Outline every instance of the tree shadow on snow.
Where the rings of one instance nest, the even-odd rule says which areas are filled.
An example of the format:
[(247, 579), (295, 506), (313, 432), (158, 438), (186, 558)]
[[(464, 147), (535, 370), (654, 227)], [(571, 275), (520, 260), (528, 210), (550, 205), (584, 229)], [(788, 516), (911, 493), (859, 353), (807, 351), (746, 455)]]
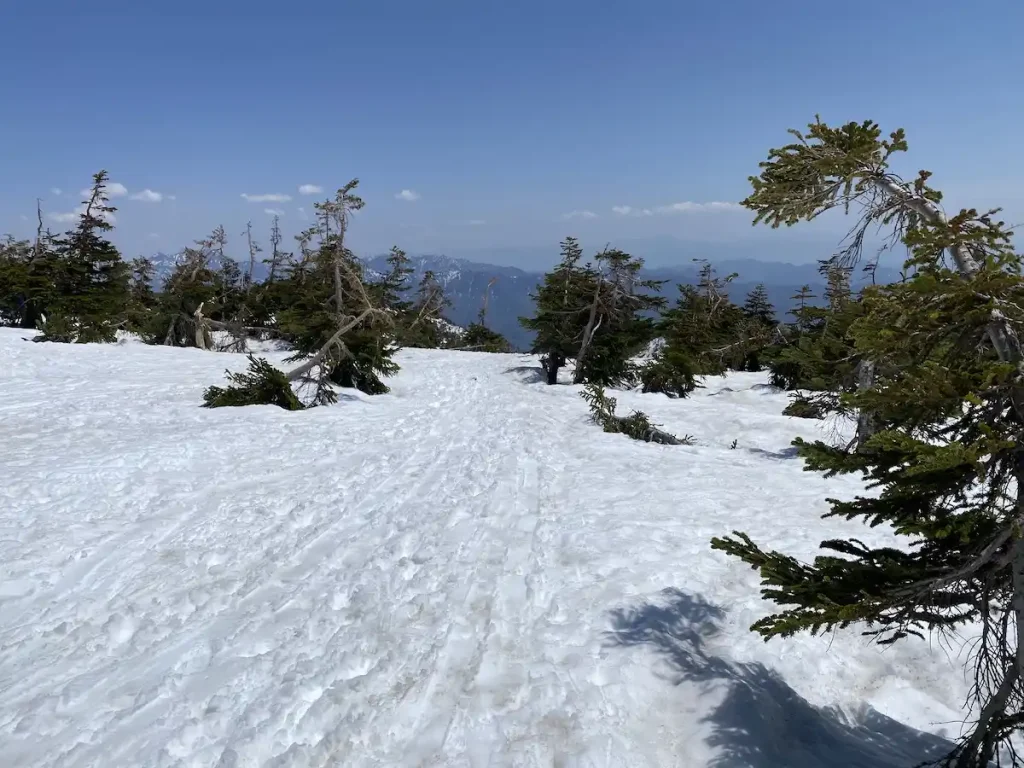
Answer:
[(713, 729), (707, 744), (719, 751), (709, 768), (909, 768), (947, 754), (954, 746), (948, 741), (913, 729), (866, 707), (852, 721), (835, 709), (815, 707), (798, 695), (778, 674), (761, 664), (738, 664), (709, 653), (704, 644), (717, 633), (725, 611), (701, 598), (675, 590), (665, 590), (665, 602), (612, 611), (608, 645), (619, 647), (649, 645), (669, 664), (671, 684), (724, 682), (729, 688), (723, 702), (703, 720)]
[(772, 459), (785, 460), (799, 458), (798, 449), (794, 446), (785, 448), (780, 451), (774, 451), (758, 448), (752, 448), (748, 449), (749, 452), (767, 457)]
[(546, 373), (543, 368), (536, 366), (525, 365), (512, 367), (505, 370), (504, 373), (513, 375), (518, 379), (524, 383), (531, 384), (542, 383), (546, 382)]

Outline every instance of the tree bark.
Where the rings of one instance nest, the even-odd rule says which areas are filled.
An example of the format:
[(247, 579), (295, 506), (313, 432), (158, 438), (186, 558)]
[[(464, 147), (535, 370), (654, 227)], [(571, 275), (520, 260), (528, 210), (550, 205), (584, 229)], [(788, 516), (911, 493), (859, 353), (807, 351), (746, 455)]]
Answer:
[(603, 274), (599, 273), (595, 290), (592, 301), (579, 352), (577, 354), (573, 381), (576, 385), (583, 383), (584, 375), (584, 363), (589, 346), (596, 331), (600, 324), (597, 316), (600, 299), (600, 293), (603, 286)]
[[(864, 445), (878, 430), (877, 420), (873, 412), (861, 409), (858, 415), (856, 435), (856, 446), (858, 451), (862, 450)], [(863, 359), (857, 367), (856, 376), (856, 386), (858, 393), (872, 389), (875, 383), (875, 362)]]

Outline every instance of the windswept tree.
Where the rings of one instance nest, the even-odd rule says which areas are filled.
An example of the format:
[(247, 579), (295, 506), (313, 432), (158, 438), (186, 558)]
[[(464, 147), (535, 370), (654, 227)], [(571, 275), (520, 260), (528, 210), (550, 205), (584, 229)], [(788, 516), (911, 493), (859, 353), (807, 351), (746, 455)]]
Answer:
[(556, 384), (559, 369), (570, 360), (575, 360), (573, 379), (575, 384), (589, 383), (603, 388), (635, 383), (636, 373), (632, 360), (654, 336), (654, 322), (652, 314), (665, 303), (658, 294), (664, 282), (640, 278), (643, 260), (617, 249), (604, 249), (589, 262), (582, 263), (582, 251), (576, 239), (568, 236), (561, 244), (562, 260), (545, 278), (533, 296), (536, 308), (533, 316), (519, 319), (523, 326), (537, 333), (532, 351), (541, 355), (548, 383)]
[(700, 267), (697, 285), (680, 285), (676, 306), (663, 313), (657, 328), (665, 342), (641, 374), (644, 392), (661, 392), (672, 397), (685, 397), (696, 387), (698, 378), (723, 374), (731, 368), (739, 368), (751, 347), (741, 309), (730, 301), (727, 286), (736, 276), (717, 277), (711, 263), (704, 262)]
[(426, 270), (415, 290), (411, 304), (406, 314), (406, 322), (399, 328), (399, 340), (406, 347), (439, 348), (452, 346), (458, 341), (453, 331), (454, 327), (446, 318), (445, 312), (451, 305), (451, 301), (446, 295), (444, 287), (438, 280), (432, 270)]
[[(338, 191), (334, 199), (315, 204), (319, 225), (302, 243), (303, 257), (288, 279), (293, 282), (290, 305), (280, 312), (279, 328), (292, 341), (295, 353), (291, 360), (299, 364), (285, 374), (287, 381), (296, 383), (307, 395), (307, 401), (315, 405), (334, 403), (337, 398), (334, 386), (358, 389), (366, 394), (380, 394), (389, 391), (382, 379), (397, 373), (398, 367), (392, 360), (394, 350), (393, 317), (372, 295), (372, 289), (365, 277), (362, 264), (344, 244), (353, 212), (361, 209), (365, 202), (355, 193), (359, 180), (352, 180)], [(309, 248), (309, 242), (315, 237), (318, 241), (315, 248)]]
[(497, 281), (498, 277), (492, 277), (486, 285), (477, 321), (468, 325), (460, 341), (459, 349), (496, 353), (504, 353), (513, 352), (512, 347), (505, 337), (487, 326), (487, 313), (490, 299), (491, 289)]
[(568, 236), (561, 244), (561, 260), (556, 267), (545, 275), (542, 283), (532, 296), (536, 308), (533, 317), (519, 318), (522, 326), (536, 333), (530, 352), (540, 355), (548, 384), (556, 384), (559, 370), (579, 352), (588, 302), (594, 293), (590, 290), (597, 276), (581, 264), (583, 252), (576, 238)]
[(891, 525), (905, 546), (871, 547), (855, 539), (824, 541), (824, 551), (811, 565), (759, 546), (743, 533), (714, 540), (713, 545), (760, 570), (765, 597), (781, 605), (780, 612), (757, 621), (753, 629), (768, 637), (860, 624), (884, 643), (977, 621), (981, 640), (974, 648), (973, 724), (945, 763), (960, 768), (981, 768), (1000, 758), (1021, 764), (1010, 738), (1024, 726), (1024, 473), (1024, 374), (1020, 336), (1024, 329), (1022, 258), (1011, 248), (1011, 231), (990, 212), (967, 209), (948, 216), (926, 170), (907, 181), (890, 170), (892, 157), (908, 149), (902, 129), (884, 137), (878, 125), (869, 121), (832, 128), (818, 120), (789, 145), (771, 151), (744, 204), (773, 227), (809, 220), (833, 208), (862, 210), (844, 256), (859, 257), (868, 228), (885, 227), (909, 249), (906, 281), (864, 289), (862, 314), (849, 328), (856, 354), (875, 365), (875, 381), (843, 396), (849, 406), (872, 414), (876, 429), (856, 450), (799, 440), (794, 442), (810, 468), (831, 474), (862, 472), (878, 493), (847, 500), (832, 500), (831, 516)]
[(169, 346), (193, 346), (208, 350), (212, 345), (212, 331), (203, 319), (211, 313), (222, 290), (222, 279), (211, 264), (211, 247), (209, 239), (198, 241), (195, 247), (185, 248), (178, 257), (175, 267), (165, 279), (157, 296), (155, 309), (148, 324), (149, 342)]
[(664, 307), (665, 299), (658, 294), (664, 281), (641, 279), (639, 275), (643, 267), (643, 260), (618, 249), (606, 249), (597, 254), (589, 270), (591, 282), (588, 293), (574, 375), (574, 384), (590, 383), (600, 386), (615, 386), (634, 383), (636, 371), (631, 359), (654, 337), (655, 322), (649, 314)]
[(48, 255), (55, 267), (56, 289), (54, 299), (39, 326), (44, 334), (36, 340), (75, 342), (111, 342), (115, 340), (117, 330), (125, 325), (129, 291), (129, 268), (115, 247), (105, 236), (114, 228), (112, 222), (116, 208), (110, 205), (106, 190), (108, 175), (104, 170), (94, 175), (92, 186), (88, 192), (76, 228), (51, 241), (52, 252)]

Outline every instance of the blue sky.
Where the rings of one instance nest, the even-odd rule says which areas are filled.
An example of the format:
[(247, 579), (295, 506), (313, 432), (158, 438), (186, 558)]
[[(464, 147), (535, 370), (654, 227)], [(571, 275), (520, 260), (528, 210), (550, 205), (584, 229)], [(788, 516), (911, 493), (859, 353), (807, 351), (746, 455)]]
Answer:
[[(830, 122), (875, 118), (886, 129), (905, 126), (912, 146), (906, 170), (928, 167), (951, 205), (1004, 206), (1008, 221), (1024, 220), (1024, 155), (1021, 144), (1024, 3), (1004, 2), (771, 3), (747, 1), (704, 4), (647, 0), (632, 4), (571, 0), (504, 2), (445, 0), (281, 3), (222, 1), (160, 3), (12, 0), (4, 11), (0, 86), (0, 230), (28, 234), (38, 196), (53, 228), (75, 208), (92, 172), (104, 167), (127, 192), (118, 199), (116, 240), (126, 255), (175, 250), (223, 223), (239, 256), (246, 220), (262, 233), (276, 209), (288, 235), (304, 225), (302, 210), (355, 176), (368, 204), (351, 233), (354, 247), (369, 253), (397, 244), (413, 252), (481, 253), (551, 246), (570, 233), (595, 246), (664, 236), (750, 245), (750, 257), (783, 258), (796, 233), (753, 231), (749, 214), (720, 204), (741, 200), (768, 149), (786, 141), (785, 128), (804, 126), (817, 111)], [(843, 223), (831, 220), (804, 232), (828, 241)], [(301, 185), (321, 187), (324, 194), (301, 194)]]

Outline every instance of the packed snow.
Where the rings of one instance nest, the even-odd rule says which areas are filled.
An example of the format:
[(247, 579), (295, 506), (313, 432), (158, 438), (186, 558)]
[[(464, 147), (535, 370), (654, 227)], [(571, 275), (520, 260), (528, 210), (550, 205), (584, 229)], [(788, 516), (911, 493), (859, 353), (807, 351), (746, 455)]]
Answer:
[(689, 400), (617, 392), (621, 412), (640, 407), (667, 430), (696, 437), (695, 446), (660, 446), (605, 433), (591, 423), (577, 386), (544, 386), (535, 357), (424, 350), (403, 351), (391, 394), (372, 398), (346, 391), (336, 406), (292, 413), (269, 407), (201, 409), (202, 390), (246, 366), (245, 356), (146, 346), (33, 344), (24, 332), (0, 329), (0, 749), (3, 766), (484, 766), (796, 768), (910, 766), (948, 745), (937, 737), (957, 737), (968, 687), (958, 646), (912, 639), (881, 649), (856, 630), (764, 642), (747, 627), (771, 608), (759, 596), (757, 573), (708, 547), (712, 536), (743, 529), (760, 542), (809, 559), (824, 538), (850, 535), (881, 542), (889, 533), (821, 517), (829, 498), (862, 491), (860, 481), (805, 472), (789, 445), (795, 435), (818, 436), (828, 425), (782, 416), (786, 398), (753, 373), (711, 380)]

